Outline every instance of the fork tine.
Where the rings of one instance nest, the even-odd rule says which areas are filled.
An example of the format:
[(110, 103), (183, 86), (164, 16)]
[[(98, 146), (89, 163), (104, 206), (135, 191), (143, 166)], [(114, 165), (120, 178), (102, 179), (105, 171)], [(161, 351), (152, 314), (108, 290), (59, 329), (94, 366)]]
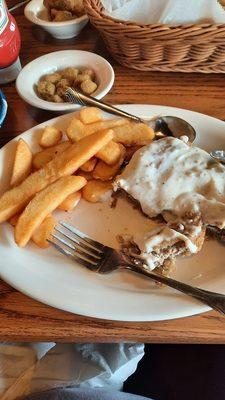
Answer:
[(59, 242), (59, 243), (64, 245), (75, 252), (77, 257), (78, 255), (86, 261), (92, 264), (93, 265), (97, 265), (97, 260), (93, 260), (91, 256), (90, 257), (86, 254), (81, 251), (76, 249), (76, 247), (69, 243), (65, 240), (59, 236), (55, 234), (50, 235)]
[(72, 103), (79, 104), (83, 106), (84, 104), (85, 106), (85, 104), (80, 97), (79, 94), (76, 89), (71, 89), (73, 88), (68, 87), (65, 93), (66, 96), (68, 100)]
[(87, 245), (83, 243), (73, 235), (73, 236), (70, 234), (68, 234), (63, 231), (56, 226), (55, 229), (58, 232), (62, 235), (66, 237), (68, 239), (73, 243), (75, 242), (81, 249), (86, 251), (91, 255), (99, 259), (102, 257), (99, 255), (103, 253), (97, 250), (94, 250), (93, 247), (87, 246)]
[(59, 221), (60, 226), (61, 225), (68, 230), (76, 235), (86, 243), (90, 245), (96, 250), (102, 252), (104, 252), (105, 246), (102, 244), (92, 239), (88, 236), (83, 233), (74, 227), (67, 223), (63, 221)]
[(66, 249), (62, 247), (53, 241), (49, 239), (46, 240), (55, 248), (55, 249), (61, 253), (74, 261), (75, 261), (84, 266), (88, 269), (92, 271), (96, 271), (98, 269), (98, 265), (93, 265), (76, 255), (72, 252), (66, 248)]
[(98, 261), (101, 260), (101, 257), (95, 257), (89, 254), (71, 243), (70, 243), (67, 241), (62, 237), (56, 234), (52, 234), (51, 236), (55, 239), (62, 243), (79, 254), (83, 257), (84, 256), (87, 261), (90, 262), (97, 264)]

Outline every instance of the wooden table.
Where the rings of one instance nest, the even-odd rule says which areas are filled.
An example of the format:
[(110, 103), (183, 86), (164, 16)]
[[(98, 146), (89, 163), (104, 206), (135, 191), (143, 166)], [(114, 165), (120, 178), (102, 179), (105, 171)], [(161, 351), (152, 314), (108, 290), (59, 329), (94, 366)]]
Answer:
[[(99, 320), (70, 314), (44, 305), (23, 295), (0, 280), (0, 341), (31, 341), (98, 342), (117, 342), (122, 341), (162, 343), (225, 343), (225, 318), (215, 312), (210, 312), (197, 316), (170, 321), (147, 323), (124, 323)], [(147, 103), (181, 107), (208, 114), (216, 117), (225, 120), (225, 97), (224, 92), (225, 76), (220, 74), (210, 75), (199, 74), (145, 73), (124, 68), (113, 61), (105, 49), (102, 41), (96, 31), (89, 26), (76, 38), (65, 41), (58, 41), (50, 37), (37, 27), (32, 26), (23, 16), (23, 9), (19, 9), (14, 13), (21, 32), (22, 39), (21, 60), (23, 65), (39, 56), (53, 51), (67, 49), (75, 49), (90, 50), (106, 57), (113, 65), (116, 77), (114, 86), (110, 93), (106, 96), (105, 100), (111, 103)], [(0, 135), (0, 146), (31, 127), (55, 116), (52, 112), (35, 109), (20, 99), (16, 92), (14, 82), (3, 87), (9, 106), (8, 115)]]

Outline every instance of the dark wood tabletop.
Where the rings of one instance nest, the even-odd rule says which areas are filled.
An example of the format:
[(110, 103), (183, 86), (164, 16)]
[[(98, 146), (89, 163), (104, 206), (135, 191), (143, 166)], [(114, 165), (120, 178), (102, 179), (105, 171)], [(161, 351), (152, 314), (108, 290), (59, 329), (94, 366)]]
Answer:
[[(85, 342), (116, 342), (121, 341), (166, 343), (225, 343), (225, 318), (215, 312), (210, 312), (197, 316), (163, 322), (135, 323), (112, 322), (88, 318), (63, 312), (40, 303), (20, 293), (2, 281), (0, 281), (0, 341), (33, 341), (40, 340), (44, 341)], [(125, 68), (117, 64), (109, 55), (98, 33), (89, 24), (78, 37), (68, 40), (60, 41), (51, 37), (40, 28), (32, 25), (25, 18), (23, 14), (23, 7), (13, 12), (21, 33), (22, 45), (20, 57), (23, 66), (41, 55), (54, 51), (68, 49), (88, 50), (104, 56), (113, 66), (115, 73), (115, 84), (104, 100), (112, 104), (133, 103), (142, 103), (157, 104), (185, 108), (203, 113), (225, 120), (225, 97), (224, 93), (225, 75), (219, 74), (206, 75), (202, 74), (165, 73), (141, 72)], [(15, 82), (2, 86), (7, 99), (9, 107), (7, 117), (0, 134), (0, 147), (29, 128), (56, 116), (52, 112), (40, 110), (26, 104), (18, 95), (15, 88)], [(8, 3), (8, 6), (13, 4), (14, 0)]]

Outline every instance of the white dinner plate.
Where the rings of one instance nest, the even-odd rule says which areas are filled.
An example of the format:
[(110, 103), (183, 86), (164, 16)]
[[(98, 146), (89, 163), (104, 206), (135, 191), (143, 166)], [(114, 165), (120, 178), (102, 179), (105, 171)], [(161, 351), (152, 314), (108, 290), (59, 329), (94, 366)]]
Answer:
[[(193, 315), (210, 309), (206, 306), (169, 288), (157, 288), (152, 281), (128, 272), (117, 272), (103, 276), (90, 272), (69, 260), (52, 248), (45, 250), (40, 249), (31, 243), (24, 249), (18, 248), (13, 241), (13, 229), (7, 222), (1, 225), (0, 236), (0, 277), (20, 291), (42, 302), (67, 311), (93, 317), (115, 320), (132, 321), (152, 321), (170, 319)], [(56, 217), (68, 221), (79, 229), (107, 245), (117, 246), (116, 235), (140, 230), (144, 232), (148, 229), (150, 222), (123, 200), (119, 201), (116, 208), (112, 209), (106, 203), (91, 204), (83, 200), (72, 213), (56, 212)], [(215, 241), (207, 240), (199, 254), (184, 259), (180, 259), (176, 262), (177, 268), (174, 277), (187, 283), (210, 290), (225, 293), (225, 247)], [(221, 121), (208, 116), (186, 110), (161, 106), (139, 105), (119, 106), (129, 112), (144, 116), (151, 116), (156, 114), (173, 115), (183, 118), (193, 125), (197, 132), (196, 144), (207, 150), (224, 148), (225, 142), (225, 123)], [(12, 165), (16, 138), (1, 149), (0, 154), (0, 191), (7, 189)], [(74, 114), (69, 114), (54, 119), (31, 129), (19, 136), (26, 140), (32, 147), (34, 151), (38, 149), (37, 142), (41, 132), (41, 128), (46, 125), (56, 125), (65, 131), (67, 124)]]

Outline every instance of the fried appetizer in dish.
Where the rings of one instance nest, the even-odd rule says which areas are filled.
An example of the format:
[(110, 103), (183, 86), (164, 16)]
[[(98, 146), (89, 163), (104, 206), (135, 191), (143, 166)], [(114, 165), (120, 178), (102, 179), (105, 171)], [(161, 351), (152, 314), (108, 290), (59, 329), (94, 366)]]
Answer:
[(54, 9), (53, 7), (50, 11), (51, 20), (55, 22), (59, 22), (66, 21), (74, 19), (74, 17), (72, 13), (68, 11), (64, 10), (64, 11)]
[[(68, 67), (62, 70), (42, 76), (36, 86), (36, 89), (38, 96), (47, 101), (55, 102), (59, 103), (68, 101), (66, 100), (65, 93), (68, 87), (70, 87), (78, 89), (85, 94), (93, 94), (97, 90), (98, 86), (97, 79), (95, 75), (95, 72), (91, 69), (71, 67)], [(100, 110), (93, 107), (87, 114), (83, 108), (81, 111), (81, 121), (85, 123), (95, 122), (99, 120)], [(57, 14), (62, 13), (62, 11), (58, 11)], [(60, 18), (59, 14), (56, 18)]]
[(50, 21), (57, 22), (66, 21), (68, 20), (77, 18), (85, 14), (84, 6), (83, 4), (83, 0), (44, 0), (44, 6), (47, 8), (49, 16)]

